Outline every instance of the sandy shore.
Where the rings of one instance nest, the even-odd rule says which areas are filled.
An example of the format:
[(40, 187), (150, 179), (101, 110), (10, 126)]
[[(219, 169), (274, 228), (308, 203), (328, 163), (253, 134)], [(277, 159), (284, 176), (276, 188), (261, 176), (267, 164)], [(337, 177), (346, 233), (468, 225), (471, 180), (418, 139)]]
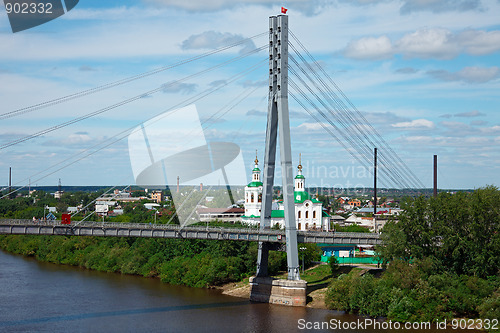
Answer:
[[(245, 281), (235, 283), (231, 283), (218, 287), (218, 289), (221, 289), (223, 294), (231, 296), (243, 298), (248, 299), (250, 298), (250, 287), (251, 287), (248, 283), (248, 279), (243, 280)], [(327, 288), (323, 288), (310, 292), (308, 291), (307, 295), (309, 300), (306, 306), (312, 308), (327, 309), (324, 301)]]

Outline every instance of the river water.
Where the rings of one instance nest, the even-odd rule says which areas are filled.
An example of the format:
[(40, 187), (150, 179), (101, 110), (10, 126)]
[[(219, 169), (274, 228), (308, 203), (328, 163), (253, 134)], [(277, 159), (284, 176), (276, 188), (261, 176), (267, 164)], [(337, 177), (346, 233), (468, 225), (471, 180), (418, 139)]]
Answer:
[[(333, 329), (335, 324), (338, 326), (359, 321), (363, 323), (365, 318), (334, 311), (253, 303), (245, 299), (223, 295), (217, 290), (198, 289), (164, 284), (157, 280), (111, 273), (96, 272), (75, 267), (38, 262), (34, 259), (10, 254), (0, 251), (0, 332), (288, 332), (307, 331), (304, 328), (322, 324), (324, 329), (311, 330), (315, 332), (376, 332), (381, 331), (375, 326), (361, 326), (351, 330)], [(385, 330), (390, 333), (398, 330)], [(439, 333), (445, 330), (434, 330)]]

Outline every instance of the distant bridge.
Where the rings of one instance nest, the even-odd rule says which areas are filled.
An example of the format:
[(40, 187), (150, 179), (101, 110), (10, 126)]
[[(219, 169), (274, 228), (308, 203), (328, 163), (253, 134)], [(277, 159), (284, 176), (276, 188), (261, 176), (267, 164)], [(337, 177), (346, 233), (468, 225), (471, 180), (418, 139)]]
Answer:
[[(263, 230), (255, 228), (240, 228), (194, 227), (183, 227), (176, 225), (129, 223), (92, 222), (82, 222), (77, 225), (71, 225), (61, 224), (61, 221), (34, 222), (30, 220), (10, 219), (0, 219), (0, 234), (68, 236), (128, 237), (159, 238), (217, 240), (230, 240), (264, 242), (274, 243), (277, 249), (284, 249), (286, 239), (284, 230)], [(305, 243), (346, 244), (365, 245), (377, 245), (383, 243), (378, 234), (366, 233), (356, 233), (297, 231), (298, 242)]]

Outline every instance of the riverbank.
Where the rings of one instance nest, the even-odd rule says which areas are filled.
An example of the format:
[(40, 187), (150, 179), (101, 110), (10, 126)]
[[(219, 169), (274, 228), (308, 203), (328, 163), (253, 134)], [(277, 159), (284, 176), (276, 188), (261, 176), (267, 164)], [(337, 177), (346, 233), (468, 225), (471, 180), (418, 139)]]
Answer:
[(357, 317), (325, 310), (288, 307), (257, 303), (224, 295), (217, 290), (205, 288), (192, 288), (161, 283), (158, 278), (146, 278), (125, 274), (111, 274), (73, 266), (52, 264), (0, 251), (1, 280), (0, 289), (1, 300), (0, 305), (0, 332), (190, 332), (239, 332), (243, 333), (258, 332), (276, 333), (285, 332), (297, 332), (298, 321), (315, 322), (324, 322), (333, 317), (342, 322), (356, 321)]
[[(379, 274), (382, 271), (374, 265), (350, 265), (340, 266), (335, 275), (332, 275), (329, 266), (325, 264), (319, 264), (307, 269), (304, 273), (301, 273), (301, 278), (308, 282), (307, 291), (307, 303), (306, 307), (320, 309), (328, 309), (325, 303), (325, 299), (329, 286), (333, 279), (342, 274), (347, 274), (352, 271), (353, 273), (361, 276), (369, 272), (373, 275)], [(249, 299), (251, 287), (247, 277), (241, 281), (230, 283), (215, 288), (222, 290), (222, 293), (226, 295)], [(286, 279), (286, 273), (274, 276), (275, 278)]]
[[(256, 244), (237, 242), (185, 240), (168, 240), (129, 238), (71, 237), (59, 236), (31, 236), (7, 235), (0, 237), (0, 248), (8, 252), (33, 257), (38, 261), (75, 266), (98, 271), (110, 272), (154, 278), (173, 285), (182, 285), (191, 287), (217, 289), (221, 290), (223, 294), (249, 299), (250, 293), (249, 277), (255, 272)], [(329, 267), (325, 265), (318, 265), (308, 269), (300, 276), (308, 282), (308, 307), (326, 309), (324, 298), (328, 284), (332, 279)], [(276, 251), (270, 258), (270, 272), (279, 272), (286, 264), (286, 256)], [(286, 279), (286, 274), (276, 274), (275, 277)]]

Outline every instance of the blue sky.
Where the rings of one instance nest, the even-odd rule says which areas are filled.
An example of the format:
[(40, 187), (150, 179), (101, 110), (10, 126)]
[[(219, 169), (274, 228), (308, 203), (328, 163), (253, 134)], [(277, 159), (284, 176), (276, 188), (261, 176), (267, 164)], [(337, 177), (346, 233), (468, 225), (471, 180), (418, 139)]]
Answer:
[[(432, 186), (432, 155), (439, 154), (439, 187), (444, 188), (473, 188), (500, 183), (500, 67), (500, 0), (373, 0), (302, 1), (235, 0), (203, 1), (199, 0), (89, 1), (82, 0), (73, 10), (55, 21), (13, 35), (4, 9), (0, 9), (0, 115), (8, 112), (118, 80), (191, 57), (227, 43), (268, 31), (268, 16), (278, 14), (281, 6), (287, 6), (291, 29), (358, 108), (428, 188)], [(266, 58), (266, 50), (242, 61), (175, 85), (164, 85), (236, 56), (244, 50), (244, 46), (151, 77), (64, 103), (0, 121), (0, 144), (4, 144), (156, 88), (165, 87), (161, 92), (18, 145), (0, 150), (0, 186), (8, 182), (8, 167), (13, 167), (13, 183), (25, 185), (29, 177), (37, 185), (57, 185), (58, 179), (65, 185), (113, 185), (134, 183), (125, 139), (42, 179), (36, 174), (120, 133), (227, 79)], [(259, 70), (196, 103), (201, 120), (208, 118), (237, 96), (252, 92), (248, 97), (215, 122), (207, 123), (204, 135), (208, 141), (229, 141), (239, 144), (250, 173), (256, 148), (262, 161), (267, 105), (267, 69), (265, 64)], [(293, 151), (295, 165), (301, 152), (308, 185), (371, 186), (371, 178), (358, 171), (359, 165), (309, 116), (296, 105), (290, 103)], [(268, 41), (265, 37), (253, 40), (255, 47), (264, 46)]]

